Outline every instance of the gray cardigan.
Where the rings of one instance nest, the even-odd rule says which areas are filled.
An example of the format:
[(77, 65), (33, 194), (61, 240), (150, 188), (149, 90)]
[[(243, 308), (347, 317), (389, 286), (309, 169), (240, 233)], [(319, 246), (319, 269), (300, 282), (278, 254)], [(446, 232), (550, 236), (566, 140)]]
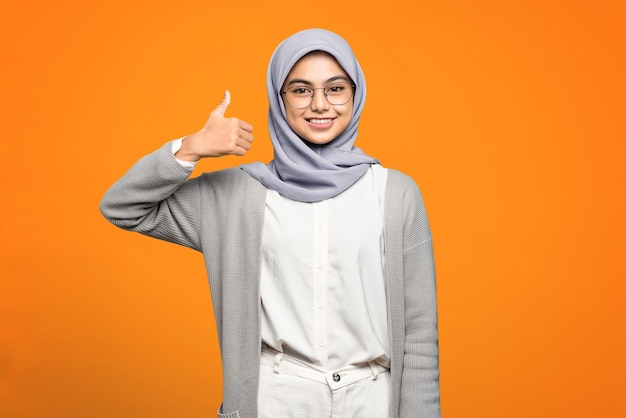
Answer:
[[(260, 277), (261, 235), (264, 219), (266, 188), (238, 167), (204, 174), (188, 180), (191, 171), (177, 163), (171, 152), (171, 144), (167, 143), (160, 149), (142, 158), (105, 193), (100, 207), (104, 216), (116, 226), (189, 247), (202, 252), (204, 256), (215, 313), (223, 367), (223, 402), (217, 417), (234, 418), (256, 418), (261, 345), (259, 281)], [(388, 314), (391, 340), (391, 373), (392, 385), (390, 417), (406, 418), (410, 417), (431, 418), (440, 417), (437, 318), (435, 279), (431, 234), (421, 195), (417, 186), (409, 177), (395, 170), (389, 170), (385, 200), (385, 272), (387, 283)]]

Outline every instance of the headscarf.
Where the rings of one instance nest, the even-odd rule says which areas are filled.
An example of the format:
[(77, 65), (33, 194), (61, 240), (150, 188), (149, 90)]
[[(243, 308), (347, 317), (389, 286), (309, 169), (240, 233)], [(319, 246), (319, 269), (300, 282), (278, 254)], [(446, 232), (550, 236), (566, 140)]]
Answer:
[[(321, 29), (309, 29), (297, 33), (284, 40), (275, 50), (270, 61), (267, 74), (267, 88), (269, 100), (269, 130), (274, 149), (274, 159), (267, 165), (259, 162), (240, 166), (240, 167), (268, 188), (276, 191), (282, 195), (293, 200), (305, 202), (316, 202), (336, 196), (352, 186), (367, 170), (370, 164), (378, 164), (377, 160), (365, 154), (358, 148), (353, 145), (357, 137), (358, 126), (366, 95), (366, 88), (364, 74), (348, 43), (335, 33)], [(305, 142), (292, 130), (287, 121), (285, 108), (280, 91), (287, 76), (295, 64), (304, 56), (313, 51), (324, 51), (332, 55), (356, 85), (354, 96), (352, 119), (343, 133), (327, 144), (319, 145)]]

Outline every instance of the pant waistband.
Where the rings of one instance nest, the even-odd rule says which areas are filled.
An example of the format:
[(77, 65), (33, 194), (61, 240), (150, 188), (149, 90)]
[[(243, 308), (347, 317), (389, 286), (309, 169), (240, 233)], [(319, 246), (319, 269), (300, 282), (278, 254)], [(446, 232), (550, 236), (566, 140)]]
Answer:
[(273, 373), (284, 373), (303, 378), (327, 385), (333, 390), (339, 389), (364, 379), (370, 378), (376, 380), (379, 374), (388, 372), (390, 370), (373, 361), (356, 365), (350, 365), (340, 369), (331, 371), (325, 369), (319, 366), (306, 362), (270, 348), (263, 347), (261, 353), (261, 364), (273, 368)]

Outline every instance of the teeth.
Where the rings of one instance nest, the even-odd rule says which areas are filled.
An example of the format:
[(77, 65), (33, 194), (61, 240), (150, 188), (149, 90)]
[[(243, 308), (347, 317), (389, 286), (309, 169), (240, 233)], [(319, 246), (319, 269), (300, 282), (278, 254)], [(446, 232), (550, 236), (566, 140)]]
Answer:
[(331, 119), (310, 119), (309, 122), (316, 124), (326, 124), (331, 122), (333, 120)]

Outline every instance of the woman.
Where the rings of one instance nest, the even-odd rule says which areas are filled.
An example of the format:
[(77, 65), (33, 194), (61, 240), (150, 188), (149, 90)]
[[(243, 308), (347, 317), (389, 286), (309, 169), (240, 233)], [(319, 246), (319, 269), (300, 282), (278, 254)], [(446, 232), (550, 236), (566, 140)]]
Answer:
[(347, 42), (330, 31), (314, 29), (299, 32), (283, 41), (274, 52), (268, 69), (269, 125), (275, 159), (267, 165), (256, 163), (188, 178), (196, 161), (204, 158), (246, 154), (253, 140), (251, 125), (236, 118), (223, 118), (231, 98), (228, 92), (199, 132), (169, 143), (136, 163), (106, 194), (100, 206), (105, 217), (119, 227), (187, 246), (204, 253), (214, 307), (223, 364), (224, 394), (218, 417), (440, 417), (435, 279), (431, 236), (421, 194), (411, 178), (386, 168), (354, 146), (366, 91), (363, 73)]

